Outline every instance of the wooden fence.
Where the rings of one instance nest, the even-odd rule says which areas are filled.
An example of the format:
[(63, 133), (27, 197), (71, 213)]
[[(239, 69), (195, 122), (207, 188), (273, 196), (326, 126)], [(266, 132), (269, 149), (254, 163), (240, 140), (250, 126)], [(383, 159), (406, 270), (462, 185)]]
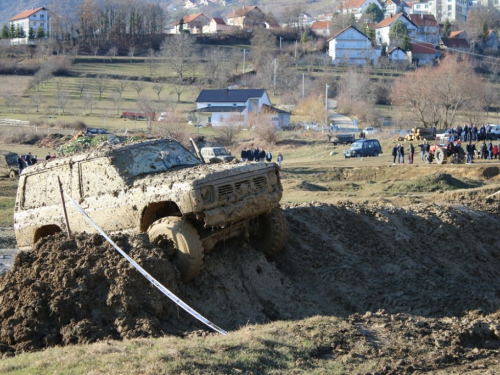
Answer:
[(77, 131), (73, 129), (56, 128), (48, 127), (43, 127), (32, 125), (31, 126), (29, 121), (25, 121), (13, 119), (0, 119), (0, 130), (4, 130), (8, 133), (13, 134), (21, 132), (33, 132), (39, 134), (51, 134), (55, 133), (68, 135), (73, 134)]

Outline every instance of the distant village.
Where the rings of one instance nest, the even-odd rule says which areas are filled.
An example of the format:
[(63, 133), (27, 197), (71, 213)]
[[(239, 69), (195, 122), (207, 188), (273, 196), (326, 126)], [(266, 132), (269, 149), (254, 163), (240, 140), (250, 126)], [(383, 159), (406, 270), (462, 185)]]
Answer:
[[(328, 10), (315, 17), (304, 11), (292, 20), (281, 21), (263, 12), (259, 6), (242, 7), (233, 9), (230, 1), (218, 0), (186, 0), (184, 6), (185, 10), (194, 13), (184, 16), (169, 26), (164, 25), (160, 31), (165, 34), (189, 33), (195, 35), (233, 33), (238, 30), (250, 33), (259, 28), (275, 31), (282, 29), (293, 29), (307, 32), (316, 37), (326, 39), (326, 53), (331, 59), (331, 64), (365, 64), (378, 65), (381, 57), (385, 57), (390, 62), (408, 62), (420, 65), (432, 64), (442, 52), (471, 52), (479, 46), (481, 51), (493, 56), (498, 56), (498, 17), (495, 24), (488, 25), (486, 20), (472, 37), (466, 30), (457, 27), (466, 25), (468, 14), (476, 9), (484, 8), (498, 13), (500, 9), (499, 0), (488, 1), (484, 0), (432, 0), (420, 2), (406, 2), (402, 0), (387, 0), (383, 3), (376, 0), (349, 0), (341, 2), (335, 10)], [(36, 43), (37, 39), (49, 37), (52, 14), (46, 7), (39, 7), (14, 15), (2, 29), (1, 38), (10, 40), (10, 44), (23, 44)], [(226, 6), (230, 10), (225, 17), (214, 17), (197, 11), (200, 6), (205, 8), (211, 4)]]

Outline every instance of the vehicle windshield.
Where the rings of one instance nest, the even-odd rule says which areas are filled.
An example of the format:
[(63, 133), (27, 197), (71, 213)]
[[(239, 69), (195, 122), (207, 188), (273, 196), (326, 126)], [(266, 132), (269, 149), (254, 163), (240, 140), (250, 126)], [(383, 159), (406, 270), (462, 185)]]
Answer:
[(351, 149), (361, 149), (363, 146), (363, 142), (362, 142), (356, 141), (358, 142), (354, 142), (351, 146)]
[(13, 153), (9, 153), (11, 154), (6, 154), (5, 157), (7, 164), (8, 165), (16, 165), (17, 167), (17, 163), (18, 155)]
[(217, 148), (212, 151), (214, 151), (214, 155), (216, 156), (229, 155), (227, 151), (225, 149), (221, 148)]
[(116, 166), (120, 173), (127, 177), (135, 177), (142, 174), (146, 174), (163, 172), (178, 167), (193, 166), (201, 164), (200, 160), (180, 144), (176, 141), (164, 140), (143, 144), (138, 147), (126, 147), (113, 151), (112, 156), (114, 156), (113, 163)]

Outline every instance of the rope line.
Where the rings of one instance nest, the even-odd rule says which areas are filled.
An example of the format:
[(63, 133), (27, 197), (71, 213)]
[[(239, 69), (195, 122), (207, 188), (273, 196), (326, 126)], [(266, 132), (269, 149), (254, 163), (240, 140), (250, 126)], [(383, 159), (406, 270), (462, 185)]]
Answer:
[(102, 229), (98, 226), (94, 222), (80, 206), (61, 188), (64, 194), (75, 206), (78, 210), (90, 223), (115, 249), (160, 291), (188, 313), (212, 329), (226, 336), (227, 332), (208, 320), (181, 300), (166, 288), (131, 258), (115, 243), (110, 239)]

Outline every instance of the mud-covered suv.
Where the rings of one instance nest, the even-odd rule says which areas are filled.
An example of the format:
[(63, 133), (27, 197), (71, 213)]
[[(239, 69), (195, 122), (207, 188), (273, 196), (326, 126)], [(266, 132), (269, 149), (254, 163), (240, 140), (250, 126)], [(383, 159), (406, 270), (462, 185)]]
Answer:
[(17, 165), (18, 154), (12, 152), (6, 151), (0, 151), (0, 174), (7, 175), (11, 178), (15, 178), (18, 174), (18, 163)]
[(382, 149), (380, 144), (378, 140), (374, 139), (368, 139), (366, 140), (358, 140), (351, 144), (351, 148), (343, 151), (344, 158), (353, 157), (366, 157), (370, 156), (377, 157), (382, 153)]
[[(162, 139), (121, 146), (110, 146), (88, 153), (70, 157), (53, 159), (25, 168), (20, 178), (15, 206), (14, 225), (18, 248), (27, 250), (41, 238), (66, 229), (58, 186), (58, 176), (61, 181), (63, 188), (105, 232), (148, 233), (152, 242), (163, 248), (172, 243), (177, 250), (178, 269), (184, 282), (193, 279), (199, 271), (205, 251), (211, 251), (217, 242), (236, 236), (248, 237), (253, 245), (268, 254), (280, 251), (286, 239), (286, 221), (279, 204), (282, 194), (282, 188), (278, 167), (275, 163), (229, 164), (204, 164), (177, 141), (169, 139)], [(96, 232), (72, 204), (66, 202), (71, 232)]]

